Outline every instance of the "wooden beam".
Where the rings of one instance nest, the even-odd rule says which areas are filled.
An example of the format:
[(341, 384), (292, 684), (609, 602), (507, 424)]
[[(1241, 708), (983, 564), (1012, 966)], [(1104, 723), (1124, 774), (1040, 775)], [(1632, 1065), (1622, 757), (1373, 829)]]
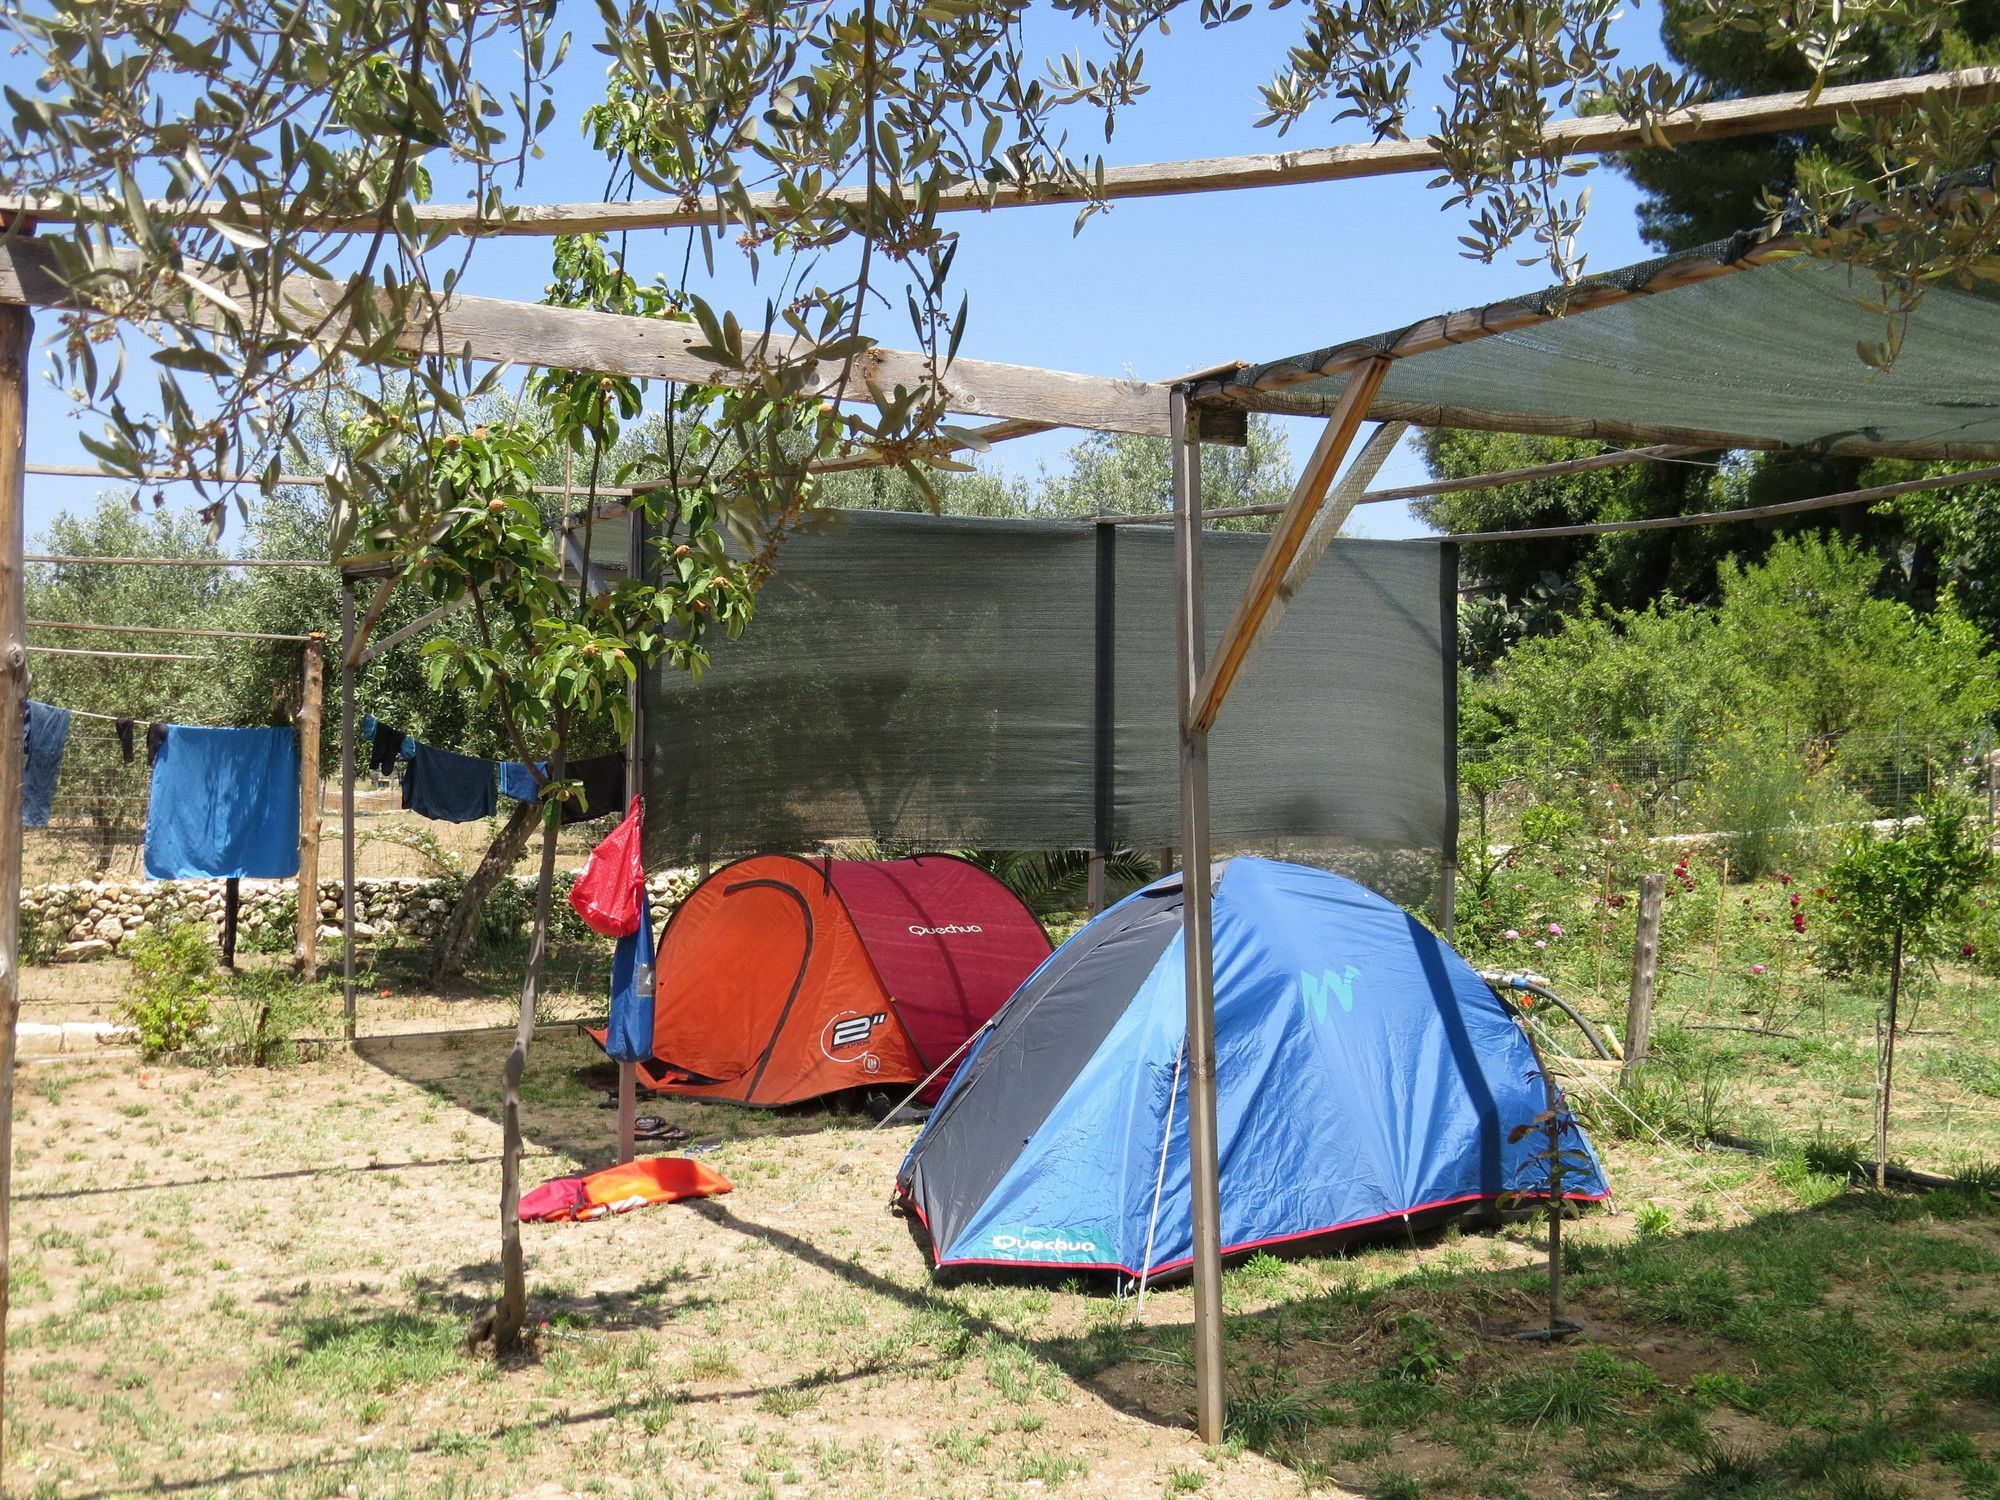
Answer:
[(1717, 449), (1684, 444), (1666, 443), (1631, 449), (1624, 449), (1573, 459), (1453, 479), (1436, 480), (1417, 485), (1369, 491), (1358, 498), (1357, 504), (1398, 502), (1570, 476), (1642, 462), (1670, 460)]
[[(1353, 500), (1354, 505), (1411, 500), (1430, 496), (1479, 490), (1560, 477), (1644, 461), (1665, 460), (1715, 449), (1679, 444), (1662, 444), (1644, 448), (1621, 450), (1577, 459), (1391, 489), (1365, 491)], [(1272, 503), (1205, 510), (1205, 520), (1282, 514), (1286, 504)], [(1101, 515), (1092, 519), (1099, 525), (1161, 524), (1172, 521), (1171, 512)], [(1386, 404), (1378, 401), (1374, 409), (1379, 413)], [(1384, 425), (1410, 425), (1401, 421)]]
[(9, 1303), (12, 1167), (16, 1035), (19, 1016), (20, 905), (22, 828), (18, 813), (23, 793), (23, 736), (13, 727), (22, 724), (30, 691), (24, 625), (24, 475), (28, 369), (32, 354), (32, 317), (26, 309), (0, 307), (0, 724), (12, 729), (0, 737), (0, 876), (0, 1444), (4, 1444), (7, 1418), (5, 1364)]
[[(1441, 170), (1447, 161), (1435, 137), (1108, 167), (1084, 190), (964, 180), (942, 186), (935, 199), (940, 213), (1126, 200), (1351, 180)], [(1826, 127), (1838, 120), (1888, 114), (1933, 93), (1953, 94), (1968, 104), (2000, 99), (2000, 69), (1970, 68), (1903, 78), (1699, 104), (1670, 112), (1649, 128), (1617, 115), (1566, 117), (1550, 122), (1536, 148), (1568, 155), (1591, 155)], [(547, 236), (723, 226), (743, 217), (727, 200), (712, 198), (693, 204), (677, 199), (511, 205), (496, 219), (474, 204), (425, 204), (410, 209), (421, 232), (438, 231), (479, 236)], [(185, 223), (222, 216), (247, 228), (257, 228), (265, 217), (247, 204), (232, 211), (219, 202), (154, 200), (148, 207), (155, 223)], [(20, 207), (44, 223), (74, 222), (76, 208), (58, 198), (0, 198), (0, 208)], [(327, 216), (295, 221), (312, 230), (372, 234), (379, 231), (379, 215)], [(785, 201), (776, 191), (749, 194), (753, 212), (781, 211)], [(838, 204), (863, 205), (868, 190), (858, 184), (835, 189), (829, 196)]]
[(396, 646), (440, 620), (468, 606), (478, 590), (469, 590), (453, 601), (429, 611), (378, 641), (370, 642), (360, 651), (356, 665), (365, 665)]
[(301, 799), (294, 956), (296, 971), (310, 979), (316, 971), (319, 916), (319, 885), (318, 878), (322, 790), (320, 758), (324, 673), (324, 636), (316, 633), (308, 638), (302, 652), (299, 722), (300, 784)]
[[(1444, 427), (1623, 444), (1658, 444), (1690, 451), (1808, 451), (1831, 456), (1886, 457), (1959, 462), (2000, 460), (2000, 441), (1969, 442), (1948, 438), (1885, 440), (1844, 434), (1803, 445), (1763, 434), (1733, 433), (1654, 422), (1483, 410), (1393, 399), (1378, 399), (1369, 413), (1372, 418), (1431, 428)], [(1252, 409), (1277, 414), (1325, 416), (1339, 398), (1276, 388), (1253, 395), (1246, 402)]]
[(1970, 470), (1931, 476), (1814, 497), (1722, 511), (1597, 523), (1443, 534), (1429, 539), (1457, 543), (1489, 543), (1677, 529), (1776, 518), (1838, 507), (1875, 502), (1907, 494), (1989, 482), (2000, 482), (2000, 464)]
[(1388, 368), (1389, 360), (1380, 357), (1356, 372), (1348, 382), (1339, 410), (1331, 416), (1298, 481), (1289, 505), (1278, 521), (1193, 697), (1192, 726), (1204, 734), (1214, 725), (1226, 695), (1244, 665), (1263, 620), (1277, 602), (1287, 574), (1304, 541)]
[[(754, 371), (723, 367), (699, 351), (704, 339), (696, 324), (451, 294), (414, 306), (396, 344), (404, 352), (546, 368), (573, 369), (715, 387), (753, 388), (764, 378)], [(1151, 383), (960, 358), (948, 366), (941, 381), (949, 411), (970, 415), (1157, 436), (1167, 435), (1167, 387)], [(931, 384), (933, 362), (923, 354), (877, 347), (846, 361), (822, 361), (805, 391), (830, 401), (871, 401), (900, 387), (914, 390)], [(49, 246), (18, 237), (0, 240), (0, 303), (73, 309), (78, 303), (56, 272)], [(335, 345), (355, 342), (335, 311), (348, 293), (343, 282), (301, 276), (288, 278), (279, 294), (293, 328), (330, 320), (324, 337)], [(136, 251), (108, 251), (99, 261), (107, 275), (136, 275), (144, 264)], [(800, 357), (809, 350), (800, 340), (775, 334), (761, 348), (766, 362)], [(215, 269), (192, 263), (182, 273), (243, 297), (249, 294)], [(225, 319), (208, 301), (200, 299), (192, 320), (199, 328), (222, 329)], [(187, 316), (179, 303), (160, 315)], [(757, 342), (746, 333), (746, 350)]]

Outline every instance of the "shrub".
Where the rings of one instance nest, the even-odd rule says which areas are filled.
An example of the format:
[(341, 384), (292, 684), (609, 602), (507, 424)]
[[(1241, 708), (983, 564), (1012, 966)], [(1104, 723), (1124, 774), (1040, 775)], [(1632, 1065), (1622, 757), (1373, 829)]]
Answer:
[(1732, 875), (1739, 880), (1756, 880), (1792, 865), (1815, 865), (1846, 825), (1865, 821), (1869, 810), (1834, 781), (1830, 773), (1782, 743), (1738, 737), (1723, 744), (1714, 755), (1697, 796), (1707, 825), (1718, 830), (1729, 858)]
[(219, 1065), (280, 1066), (300, 1059), (299, 1036), (315, 1027), (323, 1018), (322, 993), (294, 979), (280, 968), (248, 970), (233, 977), (221, 1002), (213, 1006), (213, 1019), (195, 1047), (205, 1061)]
[(18, 941), (20, 962), (25, 966), (47, 964), (54, 960), (62, 945), (63, 935), (61, 927), (45, 913), (24, 908), (21, 912)]
[(134, 994), (117, 1007), (114, 1018), (138, 1034), (142, 1055), (151, 1058), (187, 1049), (210, 1020), (215, 992), (215, 958), (205, 926), (173, 921), (142, 930), (125, 944), (124, 952), (131, 962)]

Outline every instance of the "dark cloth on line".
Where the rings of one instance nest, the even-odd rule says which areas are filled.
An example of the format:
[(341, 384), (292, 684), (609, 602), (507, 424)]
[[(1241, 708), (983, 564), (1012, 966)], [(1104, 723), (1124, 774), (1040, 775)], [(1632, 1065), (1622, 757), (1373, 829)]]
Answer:
[(419, 742), (403, 776), (402, 806), (430, 819), (456, 823), (472, 822), (492, 815), (497, 807), (495, 761), (445, 751)]
[(375, 772), (386, 774), (393, 771), (405, 737), (405, 731), (379, 721), (371, 740), (372, 748), (370, 767)]
[(166, 741), (168, 728), (167, 724), (155, 722), (148, 725), (145, 739), (147, 762), (149, 768), (156, 766), (160, 752)]
[(581, 782), (587, 803), (581, 807), (574, 798), (565, 801), (561, 818), (562, 825), (593, 820), (623, 811), (625, 807), (625, 765), (623, 752), (612, 752), (572, 763), (566, 770), (564, 778)]
[(120, 744), (123, 765), (131, 765), (135, 758), (135, 724), (132, 718), (120, 718), (115, 721), (114, 729)]
[[(539, 791), (532, 771), (527, 763), (519, 761), (500, 762), (498, 777), (500, 794), (517, 801), (527, 802), (539, 800)], [(547, 763), (543, 762), (539, 764), (543, 774), (547, 775)]]
[(70, 710), (31, 700), (27, 703), (27, 720), (22, 778), (22, 827), (41, 828), (48, 824), (55, 787), (62, 763), (71, 721)]
[(287, 878), (297, 874), (300, 821), (300, 776), (297, 738), (293, 728), (205, 728), (167, 724), (153, 770), (145, 846), (145, 869), (152, 879), (227, 878)]

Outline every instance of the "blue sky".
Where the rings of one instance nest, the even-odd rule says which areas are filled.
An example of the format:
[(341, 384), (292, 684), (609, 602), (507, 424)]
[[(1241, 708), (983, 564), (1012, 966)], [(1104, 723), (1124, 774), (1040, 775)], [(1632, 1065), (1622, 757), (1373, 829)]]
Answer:
[[(953, 276), (972, 304), (962, 355), (1102, 374), (1160, 378), (1231, 359), (1273, 358), (1544, 285), (1547, 269), (1508, 262), (1485, 267), (1459, 255), (1462, 218), (1419, 176), (1121, 203), (1074, 233), (1074, 208), (1021, 208), (952, 218), (963, 239)], [(1261, 109), (1256, 90), (1280, 60), (1303, 12), (1287, 7), (1211, 33), (1188, 21), (1146, 48), (1151, 93), (1123, 115), (1105, 154), (1111, 164), (1264, 151), (1356, 140), (1356, 124), (1314, 117), (1283, 138), (1253, 124)], [(588, 45), (596, 33), (595, 7), (570, 6), (578, 41), (559, 81), (560, 117), (516, 201), (595, 199), (603, 188), (603, 164), (580, 138), (576, 118), (601, 91), (601, 60)], [(1607, 269), (1641, 257), (1632, 189), (1616, 172), (1592, 172), (1593, 202), (1583, 241), (1592, 268)], [(476, 252), (465, 290), (532, 301), (549, 275), (546, 241), (489, 241)], [(28, 450), (31, 463), (86, 463), (75, 418), (45, 385), (35, 391)], [(94, 482), (30, 477), (26, 520), (32, 536), (60, 509), (88, 505)], [(1048, 434), (996, 449), (992, 462), (1018, 473), (1058, 464), (1073, 435)], [(1659, 57), (1656, 8), (1624, 13), (1613, 32), (1633, 62)], [(682, 236), (633, 236), (628, 262), (641, 275), (679, 270)], [(734, 264), (724, 264), (706, 295), (756, 322), (764, 299)], [(1359, 511), (1352, 530), (1371, 535), (1410, 535), (1422, 529), (1402, 506), (1376, 506)], [(1379, 485), (1415, 483), (1425, 476), (1421, 460), (1405, 444), (1385, 467)], [(871, 330), (887, 345), (909, 342), (900, 310)], [(23, 58), (0, 60), (0, 79), (32, 88)], [(1099, 150), (1098, 133), (1079, 116), (1077, 149)], [(1052, 18), (1045, 27), (1051, 47), (1076, 43)], [(1310, 444), (1309, 424), (1294, 424), (1294, 458)]]

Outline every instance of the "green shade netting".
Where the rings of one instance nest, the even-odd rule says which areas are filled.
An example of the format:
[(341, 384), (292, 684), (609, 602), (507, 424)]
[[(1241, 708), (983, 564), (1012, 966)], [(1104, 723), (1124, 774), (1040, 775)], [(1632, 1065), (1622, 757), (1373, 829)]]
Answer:
[[(761, 850), (810, 850), (820, 841), (866, 837), (933, 847), (1079, 848), (1180, 843), (1174, 542), (1169, 528), (840, 511), (786, 541), (744, 636), (715, 642), (702, 680), (659, 667), (643, 679), (648, 865)], [(1300, 837), (1388, 852), (1441, 851), (1455, 846), (1455, 551), (1431, 542), (1336, 541), (1233, 690), (1212, 739), (1212, 825), (1223, 846)], [(1267, 541), (1260, 534), (1208, 533), (1204, 540), (1207, 637), (1219, 637)]]
[[(1633, 442), (1685, 442), (1726, 447), (1813, 448), (1939, 458), (2000, 459), (2000, 290), (1934, 286), (1908, 320), (1900, 356), (1879, 374), (1861, 360), (1856, 344), (1883, 340), (1886, 318), (1856, 299), (1880, 297), (1873, 274), (1803, 254), (1556, 318), (1527, 328), (1397, 359), (1369, 413), (1375, 419)], [(1345, 385), (1344, 375), (1256, 389), (1323, 364), (1336, 353), (1393, 346), (1398, 332), (1247, 369), (1225, 383), (1224, 399), (1234, 405), (1281, 412), (1324, 411)], [(1720, 244), (1591, 279), (1638, 290), (1699, 258), (1728, 265), (1748, 247), (1748, 240)], [(1488, 308), (1489, 319), (1516, 309), (1554, 310), (1563, 303), (1558, 291)]]

